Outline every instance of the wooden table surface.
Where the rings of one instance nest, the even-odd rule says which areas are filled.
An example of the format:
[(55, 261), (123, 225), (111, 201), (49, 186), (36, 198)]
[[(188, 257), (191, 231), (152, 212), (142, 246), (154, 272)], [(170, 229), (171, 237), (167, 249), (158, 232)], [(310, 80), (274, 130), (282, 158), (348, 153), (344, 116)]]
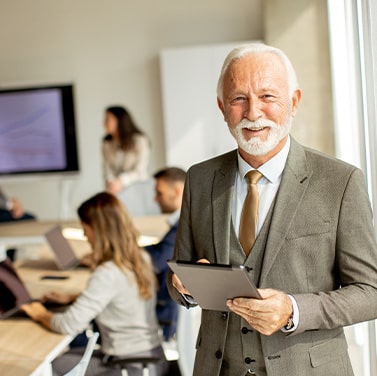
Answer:
[[(47, 292), (56, 290), (70, 292), (79, 292), (84, 289), (90, 274), (89, 270), (84, 268), (77, 268), (73, 270), (63, 271), (58, 270), (53, 259), (51, 251), (43, 239), (43, 234), (54, 225), (59, 224), (64, 228), (81, 229), (79, 222), (75, 221), (60, 222), (56, 221), (30, 221), (0, 225), (0, 242), (7, 245), (9, 241), (13, 244), (24, 244), (28, 241), (37, 240), (40, 244), (37, 249), (33, 251), (33, 259), (20, 259), (15, 264), (19, 274), (33, 298), (39, 298)], [(39, 324), (27, 318), (16, 318), (0, 321), (0, 375), (15, 376), (31, 375), (36, 376), (42, 375), (51, 362), (69, 343), (72, 339), (70, 336), (54, 333), (45, 329)], [(134, 222), (141, 235), (147, 238), (142, 240), (146, 242), (151, 239), (157, 240), (161, 238), (169, 228), (164, 215), (143, 217), (135, 217)], [(86, 240), (80, 239), (68, 239), (78, 256), (82, 255), (90, 251), (90, 247)], [(40, 278), (48, 274), (69, 276), (67, 280), (44, 280)]]
[(71, 336), (54, 333), (45, 329), (37, 323), (25, 318), (17, 318), (0, 321), (0, 375), (13, 376), (36, 375), (43, 371), (43, 367), (51, 362), (72, 340)]

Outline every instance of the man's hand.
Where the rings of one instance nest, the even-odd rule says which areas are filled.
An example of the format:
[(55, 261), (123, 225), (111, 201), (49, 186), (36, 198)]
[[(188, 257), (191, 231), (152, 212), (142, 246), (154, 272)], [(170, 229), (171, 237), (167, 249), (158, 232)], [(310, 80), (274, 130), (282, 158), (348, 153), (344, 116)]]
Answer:
[(177, 276), (175, 273), (172, 276), (172, 284), (173, 286), (179, 293), (184, 294), (191, 295), (191, 294), (184, 286), (181, 281)]
[[(176, 288), (177, 291), (182, 294), (192, 295), (185, 287), (182, 283), (180, 279), (178, 278), (176, 274), (173, 274), (172, 277), (172, 284), (174, 288)], [(198, 260), (197, 263), (210, 263), (208, 260), (203, 258)]]
[(237, 298), (227, 301), (227, 305), (229, 309), (242, 317), (256, 330), (262, 334), (269, 336), (276, 332), (286, 325), (293, 312), (293, 308), (291, 300), (288, 295), (280, 291), (272, 289), (258, 289), (263, 299), (245, 298)]
[(10, 211), (13, 218), (17, 219), (18, 218), (22, 217), (24, 214), (23, 206), (19, 200), (15, 198), (12, 198), (11, 201), (12, 202)]

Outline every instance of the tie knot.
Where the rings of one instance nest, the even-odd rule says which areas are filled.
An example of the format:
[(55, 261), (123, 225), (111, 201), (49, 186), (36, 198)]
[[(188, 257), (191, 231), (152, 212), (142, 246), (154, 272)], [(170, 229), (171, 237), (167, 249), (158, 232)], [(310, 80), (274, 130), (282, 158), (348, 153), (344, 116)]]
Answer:
[(251, 170), (245, 176), (248, 182), (248, 184), (257, 184), (257, 182), (264, 176), (257, 170)]

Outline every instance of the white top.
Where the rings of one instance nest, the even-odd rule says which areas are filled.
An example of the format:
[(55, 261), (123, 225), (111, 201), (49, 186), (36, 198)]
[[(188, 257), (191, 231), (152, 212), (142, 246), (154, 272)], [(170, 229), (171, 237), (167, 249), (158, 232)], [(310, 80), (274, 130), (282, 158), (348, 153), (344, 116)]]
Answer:
[(138, 134), (134, 136), (135, 138), (135, 145), (133, 150), (125, 151), (119, 148), (118, 142), (112, 140), (104, 141), (102, 143), (103, 167), (104, 178), (106, 182), (118, 177), (121, 179), (123, 187), (126, 187), (135, 182), (147, 179), (148, 177), (148, 167), (150, 155), (150, 144), (146, 135)]
[(86, 329), (91, 320), (95, 318), (101, 334), (102, 350), (105, 354), (122, 356), (149, 350), (157, 346), (161, 343), (158, 331), (158, 325), (155, 310), (156, 298), (154, 294), (150, 300), (144, 300), (139, 294), (133, 273), (124, 274), (111, 260), (99, 266), (93, 273), (86, 288), (74, 303), (63, 313), (54, 314), (51, 323), (53, 331), (74, 335), (79, 333)]

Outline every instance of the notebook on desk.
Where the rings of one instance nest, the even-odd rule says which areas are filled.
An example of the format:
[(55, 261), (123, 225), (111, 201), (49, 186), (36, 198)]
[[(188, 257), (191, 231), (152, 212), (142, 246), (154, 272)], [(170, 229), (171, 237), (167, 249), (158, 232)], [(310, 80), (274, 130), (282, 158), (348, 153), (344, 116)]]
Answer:
[(44, 235), (54, 255), (55, 260), (57, 267), (61, 270), (65, 270), (74, 268), (80, 265), (80, 261), (77, 257), (73, 249), (68, 240), (64, 237), (61, 226), (55, 226), (47, 231)]
[[(9, 259), (6, 259), (0, 263), (0, 320), (3, 320), (19, 316), (27, 317), (27, 315), (21, 311), (19, 307), (23, 304), (39, 300), (32, 299), (30, 294), (14, 267), (12, 263)], [(60, 308), (65, 307), (64, 305), (53, 303), (43, 303), (47, 308), (51, 309), (59, 307)]]

